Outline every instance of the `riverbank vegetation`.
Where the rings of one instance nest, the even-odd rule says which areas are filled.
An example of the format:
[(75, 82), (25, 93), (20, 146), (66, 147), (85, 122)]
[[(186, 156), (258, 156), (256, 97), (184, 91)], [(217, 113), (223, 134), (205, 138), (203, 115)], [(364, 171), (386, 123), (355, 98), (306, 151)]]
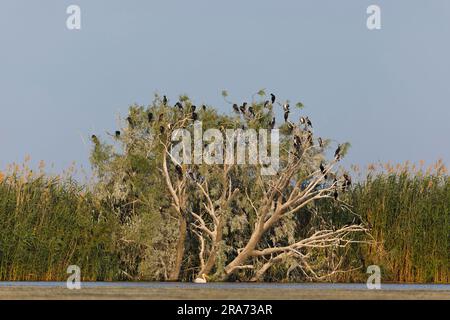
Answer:
[[(301, 119), (298, 124), (285, 120), (280, 126), (280, 172), (276, 175), (261, 175), (262, 164), (229, 165), (179, 164), (169, 155), (171, 132), (178, 128), (192, 132), (194, 120), (201, 120), (204, 128), (258, 129), (273, 126), (276, 114), (274, 101), (264, 100), (235, 108), (232, 116), (218, 114), (214, 107), (195, 107), (188, 97), (183, 96), (172, 108), (166, 98), (156, 96), (151, 106), (132, 106), (123, 126), (108, 138), (92, 135), (93, 148), (91, 155), (94, 177), (89, 183), (81, 184), (73, 179), (71, 171), (59, 176), (46, 175), (43, 164), (38, 172), (32, 172), (26, 165), (14, 165), (0, 175), (0, 280), (65, 280), (67, 266), (80, 265), (83, 280), (167, 280), (190, 281), (205, 274), (213, 281), (365, 281), (367, 265), (376, 264), (382, 268), (382, 281), (449, 283), (450, 224), (450, 179), (442, 161), (427, 169), (410, 165), (371, 165), (367, 168), (346, 170), (339, 166), (339, 160), (346, 154), (348, 143), (333, 147), (330, 140), (316, 136), (309, 119)], [(289, 105), (282, 106), (287, 117)], [(332, 147), (331, 157), (326, 151)]]

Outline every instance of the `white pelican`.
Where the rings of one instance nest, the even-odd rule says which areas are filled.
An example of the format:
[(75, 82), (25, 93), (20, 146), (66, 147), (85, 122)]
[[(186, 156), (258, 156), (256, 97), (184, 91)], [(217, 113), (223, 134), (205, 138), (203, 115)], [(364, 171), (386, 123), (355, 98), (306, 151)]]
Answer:
[(201, 277), (199, 277), (195, 278), (193, 282), (196, 283), (202, 284), (207, 283), (207, 279), (205, 278), (207, 278), (206, 274), (202, 274)]

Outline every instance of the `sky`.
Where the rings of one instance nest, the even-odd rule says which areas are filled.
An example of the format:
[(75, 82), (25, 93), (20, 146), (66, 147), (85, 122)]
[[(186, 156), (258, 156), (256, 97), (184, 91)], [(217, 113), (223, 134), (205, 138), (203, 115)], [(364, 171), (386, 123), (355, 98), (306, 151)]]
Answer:
[[(0, 4), (0, 169), (13, 162), (22, 162), (26, 155), (31, 155), (33, 167), (41, 160), (54, 165), (55, 171), (67, 168), (74, 160), (78, 166), (89, 168), (90, 135), (94, 133), (101, 137), (117, 129), (117, 116), (124, 116), (129, 105), (136, 103), (146, 105), (151, 102), (155, 93), (166, 94), (174, 104), (179, 94), (188, 94), (196, 104), (206, 103), (215, 106), (223, 112), (231, 112), (231, 107), (221, 98), (221, 90), (229, 91), (229, 99), (237, 102), (250, 101), (252, 94), (263, 88), (280, 98), (303, 102), (305, 109), (290, 114), (295, 121), (301, 115), (308, 115), (313, 121), (316, 134), (352, 144), (344, 163), (364, 166), (371, 162), (434, 161), (441, 158), (450, 165), (450, 85), (450, 0), (371, 0), (247, 1), (167, 0), (163, 1), (77, 0), (42, 0), (38, 1), (2, 0)], [(66, 8), (73, 3), (81, 8), (81, 30), (68, 30), (66, 26)], [(381, 30), (369, 30), (366, 25), (368, 6), (373, 4), (381, 7)]]

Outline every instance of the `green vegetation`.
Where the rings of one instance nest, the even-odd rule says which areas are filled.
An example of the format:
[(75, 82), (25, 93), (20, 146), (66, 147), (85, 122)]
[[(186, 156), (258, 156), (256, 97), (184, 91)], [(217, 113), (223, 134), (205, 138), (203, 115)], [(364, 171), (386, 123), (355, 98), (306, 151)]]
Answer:
[[(168, 145), (170, 123), (192, 130), (193, 105), (187, 96), (179, 97), (185, 108), (167, 107), (157, 95), (150, 107), (132, 105), (124, 127), (108, 141), (94, 135), (91, 158), (95, 179), (83, 186), (73, 179), (71, 171), (62, 176), (47, 176), (42, 165), (38, 174), (29, 170), (26, 163), (22, 166), (14, 165), (0, 175), (0, 280), (66, 280), (66, 268), (72, 264), (81, 266), (83, 280), (174, 280), (189, 281), (203, 272), (212, 276), (213, 280), (220, 280), (240, 254), (236, 248), (243, 248), (254, 231), (261, 214), (273, 214), (277, 210), (263, 212), (267, 191), (275, 178), (262, 176), (250, 165), (228, 167), (204, 165), (176, 167), (167, 157), (165, 151)], [(330, 187), (327, 196), (293, 210), (259, 237), (255, 248), (261, 255), (247, 256), (238, 262), (246, 266), (229, 276), (229, 280), (300, 281), (318, 280), (329, 281), (364, 281), (368, 277), (364, 272), (368, 265), (377, 264), (382, 268), (383, 281), (449, 283), (450, 276), (450, 179), (442, 162), (426, 170), (408, 165), (370, 165), (361, 177), (358, 168), (353, 168), (354, 178), (351, 188), (342, 177), (350, 174), (342, 169), (331, 172), (331, 166), (336, 159), (330, 161), (328, 176), (339, 184), (339, 201), (333, 200), (336, 187)], [(299, 239), (309, 239), (319, 230), (338, 230), (350, 225), (370, 227), (370, 234), (359, 233), (350, 239), (364, 241), (347, 246), (333, 245), (311, 249), (307, 246), (295, 249), (308, 261), (307, 268), (287, 251), (274, 257), (262, 255), (273, 248), (287, 247)], [(207, 128), (267, 127), (273, 115), (270, 103), (262, 101), (251, 103), (252, 116), (221, 116), (212, 107), (197, 108), (196, 114)], [(307, 151), (305, 165), (289, 167), (289, 153), (281, 154), (281, 164), (291, 172), (279, 196), (275, 194), (271, 208), (286, 202), (294, 188), (292, 183), (301, 183), (307, 177), (318, 176), (319, 182), (325, 180), (318, 169), (320, 163), (325, 162), (324, 150), (330, 141), (326, 139), (318, 151)], [(205, 226), (220, 232), (203, 233), (202, 216)], [(283, 124), (281, 132), (288, 133), (293, 129)], [(284, 139), (281, 145), (287, 149), (291, 139)], [(340, 241), (347, 241), (347, 232)], [(305, 142), (313, 138), (306, 135)]]
[(375, 264), (382, 266), (383, 277), (384, 281), (430, 283), (450, 283), (450, 178), (446, 173), (446, 169), (440, 160), (433, 166), (425, 170), (418, 168), (407, 163), (393, 167), (389, 164), (384, 165), (383, 171), (372, 165), (366, 179), (355, 187), (350, 195), (350, 201), (355, 211), (361, 214), (363, 218), (367, 220), (372, 227), (371, 232), (377, 243), (370, 246), (361, 247), (355, 254), (361, 258), (366, 265)]
[(101, 207), (93, 196), (69, 177), (47, 177), (42, 173), (35, 175), (25, 167), (14, 166), (10, 172), (0, 176), (0, 280), (63, 280), (67, 278), (66, 269), (70, 264), (83, 265), (83, 278), (87, 280), (109, 280), (117, 278), (118, 272), (118, 259), (115, 250), (115, 235), (118, 225), (115, 218)]

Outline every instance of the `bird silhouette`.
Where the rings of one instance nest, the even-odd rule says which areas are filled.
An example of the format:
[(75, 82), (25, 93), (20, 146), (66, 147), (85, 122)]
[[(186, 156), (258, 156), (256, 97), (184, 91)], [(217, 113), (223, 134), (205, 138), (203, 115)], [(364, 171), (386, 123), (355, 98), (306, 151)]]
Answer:
[(272, 129), (273, 129), (275, 125), (276, 120), (275, 117), (273, 117), (270, 123), (271, 130)]
[(98, 145), (99, 143), (99, 141), (96, 135), (93, 134), (91, 137), (91, 139), (95, 145)]
[(168, 101), (167, 97), (166, 96), (165, 94), (163, 97), (163, 105), (166, 106)]
[(340, 159), (341, 145), (342, 144), (339, 144), (336, 150), (335, 149), (335, 153), (334, 156), (336, 160), (339, 160)]
[(164, 126), (161, 125), (159, 129), (160, 133), (163, 134), (164, 134), (165, 129)]
[(255, 116), (254, 110), (252, 106), (251, 105), (248, 109), (249, 112), (254, 118)]
[(130, 117), (132, 116), (128, 116), (127, 119), (129, 125), (132, 129), (134, 127), (134, 123), (132, 118)]
[(183, 110), (183, 107), (181, 103), (179, 102), (178, 102), (174, 105), (177, 107), (181, 110)]
[(325, 168), (323, 164), (324, 163), (320, 163), (320, 169), (322, 174), (325, 174), (326, 170), (325, 172)]
[(203, 104), (202, 107), (203, 111), (206, 111), (206, 105)]
[(192, 117), (193, 121), (197, 121), (198, 120), (198, 116), (196, 112), (192, 112)]
[(240, 107), (240, 111), (241, 111), (243, 115), (244, 113), (245, 115), (246, 111), (247, 102), (244, 102)]
[(120, 137), (121, 133), (118, 129), (116, 132), (115, 130), (115, 137), (118, 138)]
[(183, 172), (181, 166), (177, 164), (175, 168), (178, 175), (179, 179), (182, 179), (183, 175)]
[(312, 123), (309, 118), (310, 117), (306, 117), (305, 120), (306, 120), (306, 124), (312, 128)]
[(289, 115), (290, 110), (289, 112), (289, 110), (285, 110), (284, 115), (284, 121), (287, 122)]
[(150, 124), (153, 120), (153, 113), (151, 112), (149, 112), (147, 116), (148, 117), (148, 121)]
[(323, 147), (323, 141), (321, 137), (319, 137), (318, 140), (319, 145), (322, 149)]
[(191, 105), (191, 112), (195, 112), (196, 110), (196, 106), (195, 105)]
[(276, 99), (276, 96), (275, 95), (271, 93), (270, 95), (271, 97), (271, 103), (274, 104)]
[(239, 112), (239, 108), (237, 104), (233, 104), (233, 106), (232, 106), (234, 111), (239, 114), (240, 110)]

